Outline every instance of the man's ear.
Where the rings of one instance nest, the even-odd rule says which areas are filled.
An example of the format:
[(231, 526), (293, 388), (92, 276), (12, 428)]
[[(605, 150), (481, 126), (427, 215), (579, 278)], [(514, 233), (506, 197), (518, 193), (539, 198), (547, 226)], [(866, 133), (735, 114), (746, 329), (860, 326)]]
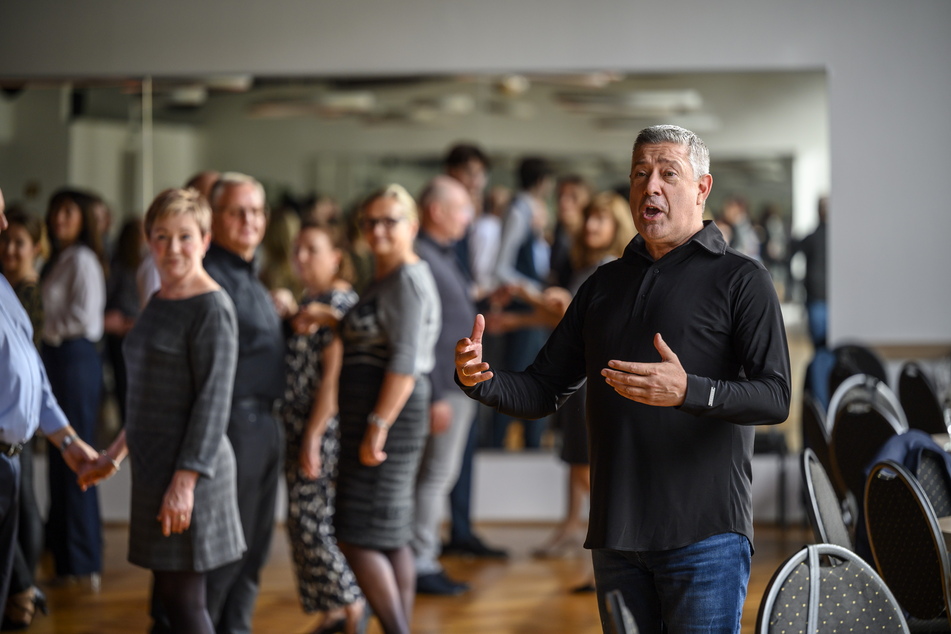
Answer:
[(711, 174), (705, 174), (698, 180), (698, 193), (697, 204), (702, 206), (712, 190), (713, 178)]

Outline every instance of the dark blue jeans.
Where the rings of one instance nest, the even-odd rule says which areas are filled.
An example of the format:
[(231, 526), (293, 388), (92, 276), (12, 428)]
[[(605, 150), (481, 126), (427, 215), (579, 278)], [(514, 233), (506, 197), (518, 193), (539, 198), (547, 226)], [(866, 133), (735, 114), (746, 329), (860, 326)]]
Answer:
[(739, 633), (742, 612), (750, 573), (751, 547), (747, 537), (736, 533), (723, 533), (682, 548), (665, 551), (625, 551), (597, 549), (592, 552), (601, 620), (604, 631), (608, 631), (604, 596), (611, 590), (619, 589), (636, 622), (640, 634), (685, 633), (728, 634)]
[[(101, 519), (97, 487), (92, 487), (84, 492), (79, 488), (76, 475), (68, 466), (58, 450), (52, 448), (48, 451), (49, 511), (46, 526), (46, 545), (52, 551), (56, 575), (87, 575), (102, 571), (102, 546)], [(94, 343), (85, 339), (71, 339), (57, 346), (44, 344), (42, 356), (53, 393), (71, 425), (83, 441), (92, 446), (96, 446), (102, 374), (101, 358)]]

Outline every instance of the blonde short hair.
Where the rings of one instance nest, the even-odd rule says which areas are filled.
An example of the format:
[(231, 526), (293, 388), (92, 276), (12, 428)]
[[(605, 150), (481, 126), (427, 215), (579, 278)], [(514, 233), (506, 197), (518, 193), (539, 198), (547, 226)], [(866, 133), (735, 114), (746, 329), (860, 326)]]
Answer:
[(365, 198), (360, 208), (360, 219), (364, 216), (368, 207), (375, 202), (380, 199), (386, 198), (396, 200), (398, 204), (402, 207), (408, 220), (418, 223), (419, 215), (417, 204), (411, 194), (402, 186), (398, 184), (389, 184), (373, 192)]
[(210, 231), (211, 225), (211, 209), (207, 200), (195, 189), (181, 189), (169, 188), (158, 194), (145, 214), (144, 225), (145, 235), (149, 238), (153, 225), (159, 220), (171, 216), (190, 215), (194, 218), (203, 236), (207, 235)]

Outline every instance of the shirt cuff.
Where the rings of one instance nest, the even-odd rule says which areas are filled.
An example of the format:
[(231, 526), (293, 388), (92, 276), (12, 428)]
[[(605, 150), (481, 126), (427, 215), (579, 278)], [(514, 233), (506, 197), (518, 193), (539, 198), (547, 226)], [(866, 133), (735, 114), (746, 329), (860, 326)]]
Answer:
[(711, 379), (688, 374), (687, 377), (687, 388), (684, 401), (680, 406), (681, 411), (693, 414), (700, 414), (712, 408), (716, 402), (716, 382)]

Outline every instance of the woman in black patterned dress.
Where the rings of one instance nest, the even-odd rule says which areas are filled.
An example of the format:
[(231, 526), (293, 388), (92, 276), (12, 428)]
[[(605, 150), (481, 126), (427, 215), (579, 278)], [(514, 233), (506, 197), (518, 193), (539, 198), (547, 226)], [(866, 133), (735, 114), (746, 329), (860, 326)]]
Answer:
[(314, 632), (358, 632), (366, 607), (354, 575), (337, 545), (333, 526), (339, 435), (337, 412), (337, 392), (343, 346), (335, 334), (335, 323), (357, 302), (357, 294), (338, 276), (343, 255), (332, 227), (304, 222), (296, 241), (293, 257), (305, 291), (300, 303), (301, 318), (296, 321), (299, 328), (302, 322), (315, 323), (316, 331), (296, 334), (289, 338), (286, 356), (286, 386), (280, 409), (286, 436), (285, 472), (288, 498), (287, 530), (291, 545), (301, 604), (306, 613), (324, 613)]

